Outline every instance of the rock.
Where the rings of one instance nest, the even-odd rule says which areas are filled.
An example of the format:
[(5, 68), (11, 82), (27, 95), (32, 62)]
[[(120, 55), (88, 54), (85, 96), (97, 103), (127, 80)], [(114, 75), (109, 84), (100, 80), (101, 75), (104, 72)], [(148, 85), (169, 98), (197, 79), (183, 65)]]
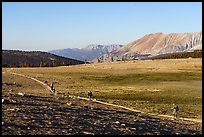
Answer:
[(70, 102), (66, 104), (69, 106), (71, 106), (73, 104)]
[(15, 111), (19, 111), (21, 109), (19, 108), (15, 108)]
[(18, 101), (12, 100), (11, 101), (12, 103), (16, 103)]
[(18, 95), (23, 96), (24, 96), (24, 94), (19, 92)]
[(15, 109), (9, 109), (9, 108), (6, 110), (11, 111), (15, 111)]
[(121, 126), (127, 126), (125, 124), (121, 124)]
[(72, 96), (70, 95), (67, 96), (70, 98), (72, 98)]
[(57, 99), (64, 100), (66, 98), (63, 96), (59, 96), (61, 97), (57, 97)]
[(82, 133), (90, 135), (94, 135), (94, 133), (89, 132), (85, 131)]
[(24, 116), (24, 119), (27, 119), (25, 120), (30, 119), (28, 117)]
[(117, 124), (121, 124), (120, 123), (119, 121), (117, 121), (113, 123)]
[(131, 128), (131, 130), (136, 130), (136, 128)]

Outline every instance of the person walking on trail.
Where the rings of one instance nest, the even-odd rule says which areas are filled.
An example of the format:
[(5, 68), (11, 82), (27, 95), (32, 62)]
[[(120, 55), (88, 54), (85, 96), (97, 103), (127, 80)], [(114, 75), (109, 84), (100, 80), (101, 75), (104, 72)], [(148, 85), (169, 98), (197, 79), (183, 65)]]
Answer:
[(90, 91), (88, 91), (88, 96), (91, 100), (92, 94), (92, 92)]
[(178, 117), (178, 113), (179, 109), (178, 105), (174, 104), (173, 103), (173, 107), (170, 109), (173, 109), (174, 120), (175, 119)]
[(53, 90), (53, 94), (55, 94), (55, 89), (54, 86), (52, 92)]
[(51, 89), (54, 93), (55, 88), (54, 87), (54, 82), (52, 82), (50, 88), (51, 86)]

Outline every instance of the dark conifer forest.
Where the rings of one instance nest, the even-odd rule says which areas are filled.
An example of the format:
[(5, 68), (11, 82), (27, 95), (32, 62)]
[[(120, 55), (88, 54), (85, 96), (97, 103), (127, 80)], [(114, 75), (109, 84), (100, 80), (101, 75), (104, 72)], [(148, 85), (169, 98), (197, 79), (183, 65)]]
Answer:
[(50, 67), (65, 66), (81, 64), (85, 64), (83, 63), (85, 62), (77, 60), (63, 57), (55, 55), (50, 53), (38, 51), (28, 51), (10, 50), (2, 50), (2, 67)]

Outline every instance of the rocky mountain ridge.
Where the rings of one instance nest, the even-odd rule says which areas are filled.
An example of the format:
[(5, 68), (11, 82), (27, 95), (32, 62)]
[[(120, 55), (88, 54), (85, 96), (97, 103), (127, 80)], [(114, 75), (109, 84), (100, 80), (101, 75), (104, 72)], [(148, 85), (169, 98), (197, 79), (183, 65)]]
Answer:
[(168, 34), (160, 33), (162, 32), (156, 33), (148, 34), (141, 38), (125, 45), (113, 53), (110, 53), (101, 55), (94, 59), (94, 62), (100, 62), (113, 61), (126, 60), (143, 59), (163, 54), (175, 53), (180, 52), (190, 52), (196, 50), (202, 50), (202, 31), (198, 32), (188, 33), (172, 33)]

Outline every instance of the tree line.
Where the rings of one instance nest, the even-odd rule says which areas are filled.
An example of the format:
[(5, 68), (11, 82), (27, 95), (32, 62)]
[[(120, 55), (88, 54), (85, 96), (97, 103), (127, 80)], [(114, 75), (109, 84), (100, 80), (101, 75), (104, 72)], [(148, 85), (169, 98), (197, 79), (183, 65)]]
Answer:
[(174, 53), (159, 55), (150, 59), (171, 59), (186, 58), (202, 58), (202, 50), (196, 50), (192, 52), (186, 52)]
[(2, 67), (49, 67), (66, 66), (80, 64), (84, 64), (84, 62), (82, 61), (77, 60), (63, 57), (55, 55), (50, 53), (37, 51), (25, 52), (27, 51), (9, 50), (3, 50), (2, 53)]

